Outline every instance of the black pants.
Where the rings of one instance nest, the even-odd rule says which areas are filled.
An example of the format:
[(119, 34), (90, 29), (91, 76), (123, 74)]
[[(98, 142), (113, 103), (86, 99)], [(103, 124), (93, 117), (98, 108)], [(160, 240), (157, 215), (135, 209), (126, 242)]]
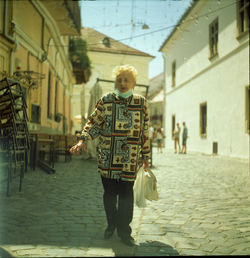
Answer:
[[(118, 236), (123, 237), (127, 237), (131, 235), (131, 227), (128, 225), (132, 222), (133, 216), (133, 209), (134, 203), (133, 192), (133, 188), (134, 182), (127, 182), (119, 180), (119, 181), (113, 179), (109, 179), (102, 177), (102, 182), (104, 189), (103, 201), (106, 214), (107, 221), (109, 229), (114, 230), (116, 227)], [(118, 201), (118, 208), (117, 205), (117, 199)]]

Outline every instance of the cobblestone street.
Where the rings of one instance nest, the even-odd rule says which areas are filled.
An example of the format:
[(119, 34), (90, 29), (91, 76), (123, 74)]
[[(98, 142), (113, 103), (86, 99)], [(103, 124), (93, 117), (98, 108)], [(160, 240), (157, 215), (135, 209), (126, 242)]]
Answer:
[(0, 238), (0, 257), (62, 257), (119, 256), (157, 256), (180, 255), (250, 255), (250, 185), (249, 164), (248, 160), (216, 156), (210, 156), (194, 153), (182, 154), (174, 154), (172, 150), (166, 150), (159, 154), (154, 148), (153, 162), (154, 166), (152, 170), (156, 175), (158, 182), (159, 201), (147, 202), (147, 207), (142, 209), (135, 207), (132, 225), (132, 235), (136, 241), (137, 246), (129, 247), (123, 244), (115, 233), (110, 240), (104, 240), (103, 235), (106, 225), (106, 220), (102, 200), (103, 191), (100, 178), (96, 170), (96, 161), (85, 160), (81, 157), (73, 157), (72, 161), (67, 163), (60, 161), (55, 164), (56, 174), (47, 174), (41, 170), (29, 171), (25, 174), (22, 192), (18, 193), (18, 179), (13, 180), (11, 197), (5, 197), (5, 185), (1, 185)]

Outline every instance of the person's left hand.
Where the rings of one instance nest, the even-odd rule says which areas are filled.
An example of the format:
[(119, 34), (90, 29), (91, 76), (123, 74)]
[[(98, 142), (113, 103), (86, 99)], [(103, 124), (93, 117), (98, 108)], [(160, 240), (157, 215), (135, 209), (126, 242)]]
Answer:
[(143, 164), (145, 172), (149, 167), (149, 165), (147, 160), (143, 160)]

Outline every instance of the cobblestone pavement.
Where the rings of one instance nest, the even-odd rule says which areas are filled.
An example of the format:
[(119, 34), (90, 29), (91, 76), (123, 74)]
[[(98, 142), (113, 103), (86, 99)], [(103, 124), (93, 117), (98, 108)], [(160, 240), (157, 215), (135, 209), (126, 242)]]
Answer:
[(153, 162), (154, 166), (153, 170), (158, 180), (159, 201), (147, 202), (147, 207), (142, 209), (135, 207), (132, 225), (133, 233), (137, 245), (133, 247), (125, 246), (119, 239), (116, 234), (109, 240), (103, 240), (103, 233), (106, 226), (106, 220), (102, 200), (103, 191), (100, 178), (96, 170), (96, 162), (74, 156), (72, 161), (66, 163), (62, 161), (56, 163), (56, 174), (47, 174), (39, 169), (27, 172), (24, 179), (22, 192), (18, 192), (18, 179), (12, 183), (12, 193), (10, 197), (5, 197), (3, 190), (0, 197), (0, 257), (57, 257), (128, 256), (209, 255), (245, 255), (250, 254), (250, 188), (249, 161), (218, 156), (208, 156), (195, 153), (181, 154), (174, 154), (172, 150), (166, 150), (158, 155), (154, 149)]

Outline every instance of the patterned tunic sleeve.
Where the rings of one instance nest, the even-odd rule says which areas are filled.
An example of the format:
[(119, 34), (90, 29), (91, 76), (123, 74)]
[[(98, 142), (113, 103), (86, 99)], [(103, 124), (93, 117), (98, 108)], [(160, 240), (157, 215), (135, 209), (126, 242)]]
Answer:
[(147, 101), (148, 100), (144, 99), (144, 118), (142, 132), (142, 156), (143, 160), (148, 160), (150, 157), (150, 147), (149, 130), (149, 119), (148, 108)]
[(104, 121), (103, 102), (101, 98), (97, 103), (94, 112), (89, 116), (88, 120), (83, 129), (81, 133), (80, 139), (82, 139), (85, 141), (91, 139), (93, 140), (94, 139), (99, 136), (100, 132), (100, 127), (104, 122)]

